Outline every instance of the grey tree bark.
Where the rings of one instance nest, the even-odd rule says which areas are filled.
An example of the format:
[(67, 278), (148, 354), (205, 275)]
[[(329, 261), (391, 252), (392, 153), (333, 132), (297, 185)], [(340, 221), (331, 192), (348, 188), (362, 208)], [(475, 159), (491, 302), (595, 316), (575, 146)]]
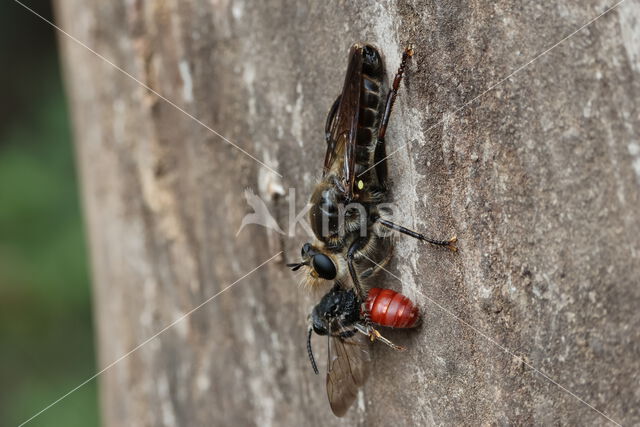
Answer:
[[(385, 425), (560, 424), (595, 425), (640, 423), (640, 286), (640, 126), (640, 3), (629, 0), (545, 53), (551, 47), (613, 5), (613, 0), (571, 0), (545, 5), (524, 1), (484, 1), (464, 2), (411, 0), (394, 2), (192, 1), (58, 0), (58, 21), (63, 29), (140, 81), (136, 82), (64, 35), (60, 36), (73, 115), (92, 258), (100, 367), (107, 366), (280, 251), (284, 252), (107, 370), (99, 379), (104, 425)], [(443, 237), (458, 234), (460, 253), (454, 254), (399, 237), (391, 274), (381, 278), (380, 285), (400, 290), (419, 304), (425, 321), (418, 331), (388, 333), (410, 351), (400, 354), (377, 344), (373, 352), (374, 373), (347, 419), (335, 419), (328, 408), (323, 377), (312, 374), (305, 348), (306, 317), (317, 296), (307, 294), (283, 263), (296, 259), (307, 237), (300, 227), (293, 238), (251, 224), (236, 235), (244, 215), (252, 211), (242, 194), (248, 187), (264, 198), (285, 232), (292, 203), (301, 210), (320, 173), (324, 153), (323, 128), (325, 116), (343, 81), (348, 47), (355, 41), (369, 41), (382, 49), (389, 74), (395, 72), (403, 46), (412, 44), (416, 51), (403, 84), (388, 134), (389, 165), (393, 200), (403, 209), (406, 225)], [(158, 93), (284, 175), (279, 183), (270, 172), (163, 99)], [(296, 189), (296, 197), (271, 197), (276, 184)], [(321, 355), (325, 341), (317, 340), (314, 345)]]

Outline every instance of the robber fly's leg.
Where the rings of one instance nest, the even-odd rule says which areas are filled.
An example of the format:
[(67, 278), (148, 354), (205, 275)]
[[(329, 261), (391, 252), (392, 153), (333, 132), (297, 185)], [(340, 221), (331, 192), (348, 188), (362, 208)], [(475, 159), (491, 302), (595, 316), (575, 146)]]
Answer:
[(368, 268), (362, 272), (361, 277), (362, 279), (368, 278), (372, 276), (379, 271), (379, 267), (378, 269), (376, 265), (375, 267), (372, 267)]
[(385, 138), (386, 132), (390, 118), (391, 112), (397, 96), (399, 88), (406, 66), (407, 61), (413, 54), (412, 48), (406, 48), (403, 54), (400, 66), (394, 79), (392, 87), (388, 92), (383, 115), (378, 129), (377, 142), (374, 155), (374, 162), (377, 179), (381, 187), (386, 188), (387, 182), (387, 174)]
[(384, 113), (382, 117), (378, 132), (378, 143), (383, 143), (391, 113), (400, 85), (400, 83), (403, 77), (408, 59), (413, 56), (414, 51), (411, 47), (407, 47), (403, 53), (400, 66), (395, 76), (392, 87), (388, 93)]
[(379, 217), (375, 220), (382, 225), (388, 228), (413, 237), (418, 239), (429, 243), (434, 245), (443, 246), (456, 253), (457, 249), (456, 245), (457, 239), (455, 236), (448, 240), (438, 240), (429, 238), (420, 233), (411, 230), (387, 220), (386, 220)]
[(354, 264), (354, 260), (356, 253), (366, 244), (367, 238), (359, 238), (352, 244), (348, 250), (347, 257), (347, 263), (351, 278), (353, 282), (357, 297), (361, 302), (365, 300), (366, 296), (362, 287), (359, 280)]
[(324, 165), (323, 176), (328, 172), (327, 167), (332, 161), (331, 159), (334, 154), (336, 143), (337, 145), (337, 140), (332, 134), (334, 130), (335, 126), (335, 120), (338, 109), (340, 104), (341, 95), (337, 97), (328, 114), (325, 125), (325, 138), (327, 145), (325, 156)]
[(361, 273), (360, 277), (363, 279), (369, 278), (375, 275), (384, 269), (392, 257), (394, 251), (390, 250), (387, 254), (384, 259), (382, 259), (379, 263), (375, 263), (372, 267), (368, 268)]
[(358, 300), (361, 305), (361, 311), (363, 314), (363, 319), (367, 326), (370, 322), (370, 316), (365, 303), (366, 299), (366, 295), (360, 283), (354, 264), (354, 258), (356, 253), (366, 244), (367, 240), (366, 238), (358, 238), (350, 247), (347, 254), (347, 263), (350, 275), (352, 279)]
[(382, 342), (395, 350), (401, 351), (405, 351), (406, 348), (395, 344), (380, 334), (381, 333), (370, 325), (363, 325), (356, 322), (356, 327), (358, 331), (369, 337), (372, 342), (377, 340)]
[(338, 109), (341, 99), (341, 95), (339, 95), (333, 104), (327, 116), (325, 127), (325, 139), (328, 144), (331, 138), (332, 125)]

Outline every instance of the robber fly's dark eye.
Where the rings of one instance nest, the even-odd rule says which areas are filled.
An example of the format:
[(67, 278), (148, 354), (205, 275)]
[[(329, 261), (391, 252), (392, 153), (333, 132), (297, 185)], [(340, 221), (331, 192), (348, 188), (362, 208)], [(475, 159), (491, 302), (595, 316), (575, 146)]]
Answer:
[(312, 266), (317, 273), (319, 277), (327, 280), (331, 280), (335, 278), (337, 274), (336, 268), (334, 264), (329, 257), (323, 254), (316, 254), (312, 260)]
[(311, 244), (309, 243), (304, 243), (306, 244), (302, 245), (302, 250), (300, 251), (300, 255), (302, 255), (303, 259), (308, 254), (311, 249)]

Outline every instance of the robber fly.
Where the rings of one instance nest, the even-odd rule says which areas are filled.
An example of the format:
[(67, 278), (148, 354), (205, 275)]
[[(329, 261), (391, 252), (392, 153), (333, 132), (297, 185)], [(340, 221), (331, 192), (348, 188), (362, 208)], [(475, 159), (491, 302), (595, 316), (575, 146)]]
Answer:
[(302, 248), (300, 262), (287, 265), (294, 270), (304, 269), (306, 283), (313, 288), (335, 281), (344, 284), (352, 283), (358, 298), (363, 301), (365, 294), (358, 278), (358, 272), (384, 242), (384, 229), (394, 230), (433, 244), (447, 247), (455, 251), (455, 237), (449, 240), (434, 240), (383, 218), (377, 206), (384, 200), (387, 189), (387, 176), (385, 135), (391, 113), (408, 60), (413, 54), (411, 47), (405, 50), (391, 89), (387, 90), (382, 59), (377, 49), (367, 44), (353, 44), (349, 54), (349, 62), (342, 91), (329, 111), (325, 127), (326, 150), (322, 180), (316, 187), (310, 199), (309, 221), (316, 238), (314, 243), (306, 243)]
[[(364, 385), (369, 374), (370, 348), (371, 341), (378, 340), (398, 350), (404, 350), (385, 338), (366, 320), (362, 309), (363, 305), (356, 295), (353, 288), (346, 289), (337, 282), (312, 310), (307, 338), (307, 350), (314, 372), (318, 375), (318, 371), (311, 345), (312, 332), (328, 337), (328, 355), (326, 385), (328, 398), (333, 413), (340, 417), (345, 414), (357, 396), (358, 389)], [(402, 294), (388, 289), (372, 288), (368, 293), (365, 305), (372, 315), (371, 322), (383, 326), (399, 328), (413, 328), (419, 323), (418, 310), (412, 302)]]

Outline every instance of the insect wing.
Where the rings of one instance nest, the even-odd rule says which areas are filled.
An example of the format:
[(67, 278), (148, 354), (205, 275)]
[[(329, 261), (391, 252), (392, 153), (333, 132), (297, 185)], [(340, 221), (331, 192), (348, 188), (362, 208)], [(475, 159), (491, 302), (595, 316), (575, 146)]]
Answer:
[(357, 333), (351, 337), (345, 338), (335, 336), (330, 339), (330, 359), (326, 382), (328, 398), (333, 413), (339, 417), (344, 416), (357, 397), (358, 389), (363, 386), (368, 377), (370, 357), (369, 347), (370, 343), (368, 337), (362, 334)]
[(359, 117), (362, 86), (363, 47), (356, 44), (351, 48), (349, 63), (337, 110), (333, 108), (329, 115), (327, 147), (324, 166), (324, 175), (331, 171), (341, 178), (341, 182), (348, 198), (351, 198), (355, 179), (356, 141)]

